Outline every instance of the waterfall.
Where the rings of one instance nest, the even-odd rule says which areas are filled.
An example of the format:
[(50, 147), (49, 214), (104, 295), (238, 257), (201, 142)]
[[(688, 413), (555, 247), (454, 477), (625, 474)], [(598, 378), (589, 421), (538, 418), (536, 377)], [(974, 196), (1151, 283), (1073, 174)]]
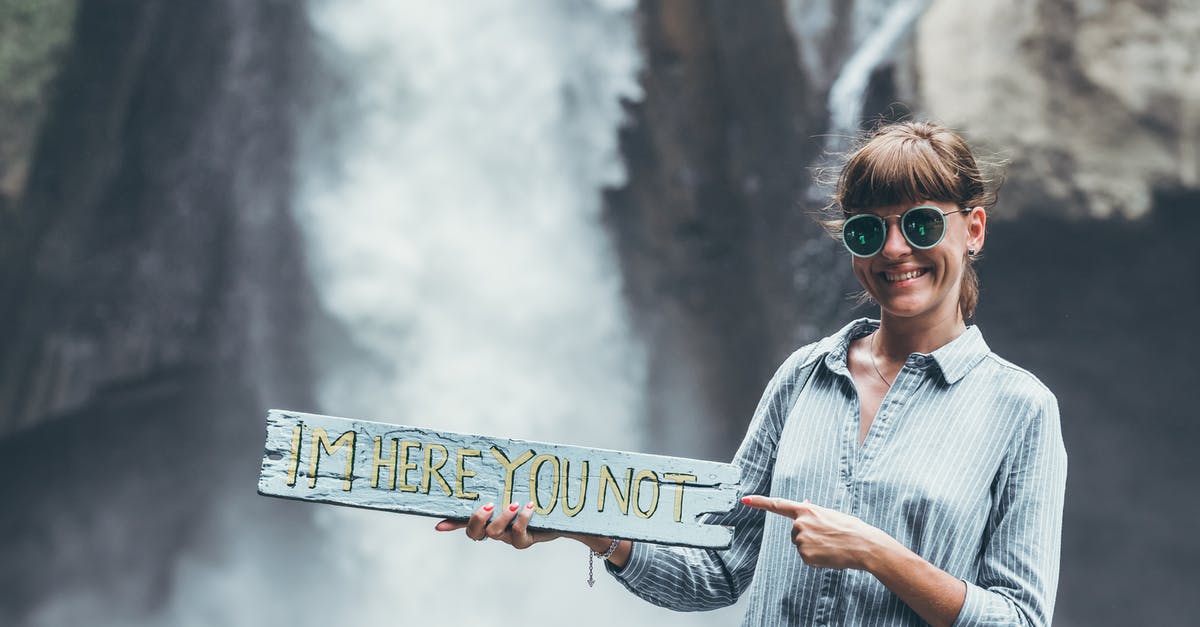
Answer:
[[(849, 42), (843, 43), (834, 40), (835, 25), (838, 20), (837, 0), (789, 0), (787, 4), (790, 26), (796, 40), (801, 63), (817, 88), (828, 88), (827, 102), (830, 119), (824, 145), (824, 155), (816, 166), (818, 170), (828, 171), (837, 168), (839, 155), (847, 150), (858, 133), (872, 73), (893, 57), (893, 52), (902, 39), (911, 32), (916, 22), (929, 6), (931, 0), (857, 0), (850, 5), (845, 34)], [(833, 191), (826, 180), (807, 189), (807, 200), (816, 207), (825, 204)], [(828, 73), (828, 67), (840, 67), (835, 76)]]
[[(299, 198), (320, 300), (360, 349), (360, 359), (323, 362), (323, 412), (451, 430), (635, 450), (642, 444), (639, 428), (645, 358), (626, 321), (616, 260), (600, 220), (602, 187), (619, 185), (625, 176), (616, 141), (623, 114), (620, 100), (640, 98), (632, 1), (497, 0), (481, 3), (312, 2), (309, 9), (328, 61), (340, 77), (339, 90), (325, 95), (336, 141), (318, 133), (311, 138)], [(642, 602), (605, 577), (590, 591), (586, 585), (586, 548), (564, 540), (519, 552), (498, 543), (472, 544), (461, 534), (435, 534), (433, 519), (324, 507), (316, 512), (327, 535), (327, 552), (343, 559), (326, 566), (350, 601), (338, 620), (367, 624), (449, 621), (455, 625), (571, 622), (578, 625), (609, 624), (615, 615), (641, 622), (683, 620)], [(583, 606), (611, 608), (608, 612), (572, 612)]]
[[(892, 57), (892, 52), (901, 39), (910, 32), (916, 21), (928, 6), (930, 0), (900, 0), (889, 3), (879, 20), (867, 13), (853, 22), (857, 32), (863, 32), (861, 40), (857, 37), (854, 52), (845, 62), (829, 90), (828, 103), (830, 115), (830, 138), (838, 142), (854, 135), (858, 128), (863, 111), (871, 73)], [(865, 3), (868, 8), (880, 8), (879, 3)]]

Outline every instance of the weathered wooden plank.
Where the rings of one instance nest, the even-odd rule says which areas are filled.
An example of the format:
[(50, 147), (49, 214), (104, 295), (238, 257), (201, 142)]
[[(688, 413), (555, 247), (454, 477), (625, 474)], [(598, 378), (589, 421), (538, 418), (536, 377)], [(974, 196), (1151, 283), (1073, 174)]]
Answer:
[(484, 503), (536, 502), (536, 512), (530, 528), (560, 530), (685, 546), (728, 548), (731, 538), (731, 529), (697, 522), (703, 513), (728, 511), (735, 505), (740, 471), (731, 464), (466, 434), (273, 409), (267, 416), (266, 441), (258, 487), (259, 494), (437, 517), (464, 519)]

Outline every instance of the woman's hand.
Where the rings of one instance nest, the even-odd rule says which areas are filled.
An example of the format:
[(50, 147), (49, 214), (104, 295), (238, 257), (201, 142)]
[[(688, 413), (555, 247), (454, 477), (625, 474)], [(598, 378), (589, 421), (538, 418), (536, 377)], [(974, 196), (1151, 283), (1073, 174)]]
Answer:
[[(556, 531), (529, 531), (528, 526), (534, 512), (534, 502), (521, 507), (519, 503), (512, 503), (492, 517), (495, 504), (489, 503), (477, 509), (467, 521), (443, 520), (434, 526), (437, 531), (447, 532), (465, 528), (467, 537), (479, 541), (491, 538), (504, 542), (518, 549), (525, 549), (537, 543), (563, 538), (571, 538), (585, 545), (595, 553), (604, 553), (612, 543), (611, 538)], [(609, 558), (609, 562), (620, 568), (624, 566), (632, 549), (631, 541), (621, 541), (616, 549)]]
[(808, 565), (828, 568), (870, 570), (868, 562), (888, 540), (892, 540), (885, 532), (864, 522), (859, 518), (834, 510), (815, 505), (806, 500), (800, 503), (776, 497), (746, 496), (741, 501), (746, 505), (788, 517), (793, 520), (792, 539), (803, 561)]
[(438, 531), (452, 531), (465, 528), (467, 537), (479, 541), (489, 538), (499, 540), (519, 549), (524, 549), (537, 543), (555, 539), (561, 536), (556, 532), (528, 530), (528, 525), (534, 513), (534, 503), (530, 502), (524, 506), (514, 502), (503, 508), (492, 517), (495, 504), (489, 503), (477, 509), (467, 521), (442, 520), (434, 527)]

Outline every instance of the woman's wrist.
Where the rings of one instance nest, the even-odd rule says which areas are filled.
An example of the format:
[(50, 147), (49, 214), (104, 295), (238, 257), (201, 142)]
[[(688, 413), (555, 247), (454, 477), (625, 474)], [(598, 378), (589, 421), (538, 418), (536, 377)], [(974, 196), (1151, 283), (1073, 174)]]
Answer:
[[(559, 536), (573, 539), (587, 546), (593, 553), (602, 555), (609, 551), (614, 539), (609, 537), (596, 536), (568, 533), (564, 533)], [(632, 550), (632, 542), (627, 540), (620, 540), (616, 548), (606, 560), (618, 568), (623, 568)]]
[(882, 530), (876, 529), (875, 532), (865, 538), (865, 545), (859, 559), (859, 568), (878, 577), (880, 573), (909, 551), (900, 543)]

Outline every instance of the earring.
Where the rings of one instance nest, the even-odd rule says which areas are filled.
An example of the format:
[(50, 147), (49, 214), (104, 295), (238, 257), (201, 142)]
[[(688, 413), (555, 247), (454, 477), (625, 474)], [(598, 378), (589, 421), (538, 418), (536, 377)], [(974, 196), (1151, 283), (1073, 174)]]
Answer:
[(969, 257), (974, 257), (976, 254), (976, 249), (971, 248), (967, 252)]

